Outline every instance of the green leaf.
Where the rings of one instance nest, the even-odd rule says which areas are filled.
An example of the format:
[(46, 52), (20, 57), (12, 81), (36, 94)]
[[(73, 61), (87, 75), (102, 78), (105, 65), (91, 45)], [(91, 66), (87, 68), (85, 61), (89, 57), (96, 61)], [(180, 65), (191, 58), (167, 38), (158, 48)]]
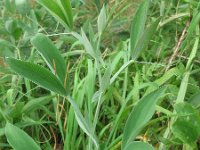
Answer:
[(137, 43), (141, 37), (144, 31), (146, 21), (147, 17), (147, 14), (149, 6), (149, 0), (144, 0), (142, 4), (139, 7), (135, 15), (134, 16), (132, 23), (131, 30), (131, 38), (130, 36), (131, 42), (131, 50), (132, 52), (135, 48)]
[(51, 72), (44, 68), (39, 65), (34, 64), (32, 63), (26, 62), (12, 58), (6, 58), (6, 60), (8, 64), (13, 71), (26, 78), (27, 78), (32, 81), (41, 86), (58, 94), (63, 95), (67, 95), (66, 91), (59, 80), (56, 77), (56, 76), (51, 73)]
[(52, 15), (52, 16), (60, 22), (63, 26), (69, 28), (70, 30), (70, 27), (67, 20), (66, 21), (65, 15), (59, 5), (55, 0), (52, 0), (50, 3), (49, 0), (37, 0), (37, 2), (47, 9)]
[(197, 133), (195, 128), (193, 128), (193, 123), (191, 122), (185, 121), (187, 120), (182, 120), (178, 119), (173, 125), (172, 127), (172, 131), (174, 135), (180, 139), (183, 143), (188, 143), (186, 144), (193, 145), (195, 143), (199, 136), (199, 134)]
[(59, 51), (49, 38), (47, 37), (43, 34), (37, 34), (31, 41), (34, 47), (36, 47), (36, 48), (42, 56), (45, 61), (53, 73), (57, 72), (56, 73), (60, 80), (63, 84), (64, 85), (66, 73), (66, 64), (64, 59), (61, 55)]
[(101, 92), (105, 92), (105, 90), (109, 87), (110, 83), (111, 69), (111, 65), (109, 65), (105, 71), (105, 72), (100, 82), (100, 90)]
[(125, 146), (129, 143), (137, 136), (144, 126), (151, 118), (153, 115), (155, 111), (155, 107), (157, 102), (161, 95), (163, 95), (164, 91), (165, 91), (166, 87), (163, 87), (149, 94), (140, 100), (136, 106), (134, 107), (127, 120), (125, 125), (122, 142), (122, 149), (125, 149)]
[(98, 31), (99, 35), (101, 35), (105, 28), (107, 23), (106, 10), (104, 4), (103, 6), (98, 17), (97, 23), (98, 25)]
[(173, 77), (176, 76), (180, 75), (180, 70), (176, 67), (175, 67), (171, 69), (166, 72), (165, 73), (163, 76), (155, 80), (153, 83), (155, 83), (156, 86), (149, 86), (144, 95), (146, 95), (157, 89), (160, 85), (161, 86)]
[(174, 135), (178, 138), (184, 143), (186, 143), (192, 146), (194, 145), (194, 144), (198, 139), (200, 135), (200, 117), (197, 111), (193, 108), (191, 104), (184, 102), (180, 102), (182, 103), (178, 103), (175, 105), (175, 109), (178, 115), (178, 116), (177, 120), (173, 123), (172, 127), (172, 131)]
[(79, 40), (82, 45), (84, 46), (85, 50), (89, 55), (95, 59), (96, 57), (96, 55), (92, 46), (85, 34), (83, 30), (82, 31), (82, 36), (75, 32), (72, 32), (72, 34), (75, 38)]
[(74, 28), (73, 27), (73, 17), (71, 4), (70, 0), (57, 0), (58, 4), (59, 4), (61, 9), (62, 9), (63, 14), (64, 14), (67, 21), (67, 23), (70, 29)]
[(16, 150), (24, 150), (28, 149), (33, 150), (41, 150), (40, 148), (30, 136), (22, 130), (15, 126), (9, 123), (7, 123), (5, 129), (5, 134), (7, 138), (8, 142), (12, 147), (13, 148)]
[(133, 60), (136, 60), (138, 58), (142, 51), (143, 50), (148, 46), (149, 42), (152, 38), (152, 37), (155, 33), (157, 28), (160, 21), (160, 19), (158, 19), (158, 20), (154, 22), (151, 26), (146, 29), (137, 43), (135, 48), (131, 54)]
[(125, 148), (125, 150), (154, 150), (154, 149), (151, 145), (147, 143), (134, 141), (134, 142), (129, 143)]

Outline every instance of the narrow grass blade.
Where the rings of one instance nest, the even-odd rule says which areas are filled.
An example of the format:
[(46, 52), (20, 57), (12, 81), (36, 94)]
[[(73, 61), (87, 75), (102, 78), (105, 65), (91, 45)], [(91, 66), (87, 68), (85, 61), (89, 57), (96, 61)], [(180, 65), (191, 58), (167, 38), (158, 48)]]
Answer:
[(41, 150), (40, 148), (30, 136), (22, 130), (15, 126), (9, 123), (7, 123), (5, 129), (5, 134), (9, 143), (12, 147), (13, 148), (16, 150), (24, 150), (28, 149), (33, 150)]
[(133, 19), (131, 29), (131, 38), (130, 36), (131, 42), (131, 50), (132, 52), (135, 48), (144, 31), (145, 27), (146, 20), (147, 18), (147, 14), (149, 6), (149, 0), (144, 0), (140, 6), (139, 7)]
[(94, 143), (97, 149), (99, 146), (96, 135), (93, 133), (93, 131), (92, 127), (89, 122), (87, 122), (85, 118), (83, 116), (80, 110), (75, 102), (75, 100), (74, 100), (69, 96), (67, 97), (73, 108), (75, 113), (76, 119), (79, 125), (84, 132), (91, 138)]
[(66, 73), (66, 64), (64, 59), (61, 55), (59, 51), (55, 46), (50, 39), (43, 34), (37, 34), (31, 41), (33, 46), (37, 49), (42, 56), (45, 61), (53, 73), (54, 73), (58, 76), (60, 80), (63, 84), (64, 85)]
[(66, 91), (59, 80), (56, 77), (56, 76), (51, 73), (51, 72), (44, 68), (39, 65), (34, 64), (32, 63), (26, 62), (19, 60), (11, 58), (6, 58), (6, 61), (12, 70), (22, 76), (29, 79), (30, 80), (45, 88), (54, 92), (61, 95), (67, 95)]
[(191, 22), (187, 31), (187, 35), (185, 39), (182, 44), (180, 49), (184, 50), (184, 49), (186, 46), (190, 38), (192, 38), (193, 35), (194, 37), (194, 32), (198, 23), (199, 23), (200, 17), (200, 12), (196, 13), (196, 11)]
[(176, 101), (176, 103), (183, 102), (184, 102), (185, 96), (187, 91), (188, 83), (190, 75), (190, 72), (188, 71), (189, 72), (185, 72), (183, 79), (182, 79), (178, 94)]
[(126, 122), (124, 131), (123, 135), (122, 144), (122, 149), (124, 150), (127, 144), (131, 142), (131, 140), (133, 140), (153, 115), (155, 111), (156, 102), (157, 102), (161, 95), (163, 95), (166, 88), (167, 87), (163, 87), (153, 92), (141, 99), (138, 103), (133, 109), (128, 118)]
[(125, 150), (154, 150), (154, 149), (150, 144), (142, 142), (136, 141), (138, 142), (134, 141), (136, 142), (132, 142), (126, 146)]
[(176, 67), (173, 68), (169, 70), (161, 77), (157, 79), (153, 82), (155, 86), (149, 86), (146, 91), (144, 95), (146, 95), (157, 89), (160, 85), (161, 86), (171, 79), (171, 78), (175, 76), (179, 76), (181, 73), (180, 69), (179, 69)]

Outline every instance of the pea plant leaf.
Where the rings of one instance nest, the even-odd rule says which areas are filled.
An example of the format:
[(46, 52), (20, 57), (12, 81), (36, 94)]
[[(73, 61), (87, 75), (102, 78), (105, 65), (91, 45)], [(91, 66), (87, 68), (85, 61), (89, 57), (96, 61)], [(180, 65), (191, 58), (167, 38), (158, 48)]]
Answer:
[(33, 46), (35, 47), (42, 56), (46, 63), (53, 73), (55, 73), (63, 84), (64, 85), (66, 73), (66, 64), (64, 59), (61, 55), (59, 51), (49, 38), (44, 35), (45, 34), (40, 34), (40, 33), (33, 37), (31, 41)]
[(5, 129), (5, 133), (7, 140), (12, 147), (13, 148), (16, 150), (23, 150), (27, 149), (36, 150), (41, 150), (41, 149), (31, 137), (25, 132), (19, 128), (9, 123), (7, 123)]
[(194, 109), (192, 105), (186, 102), (180, 102), (175, 105), (175, 109), (178, 115), (178, 116), (175, 122), (173, 123), (172, 128), (172, 133), (184, 143), (186, 143), (192, 146), (193, 146), (200, 136), (200, 117), (197, 111)]
[(56, 78), (56, 76), (51, 73), (51, 72), (44, 68), (39, 65), (34, 64), (32, 63), (19, 60), (12, 58), (8, 58), (6, 59), (7, 63), (13, 71), (24, 77), (29, 79), (30, 80), (43, 87), (58, 94), (63, 95), (67, 95), (67, 93), (60, 81)]
[(125, 125), (122, 142), (122, 150), (124, 150), (127, 145), (128, 144), (133, 140), (142, 129), (146, 123), (150, 120), (154, 113), (156, 104), (159, 99), (161, 95), (163, 95), (166, 88), (167, 87), (163, 87), (149, 94), (140, 100), (133, 109), (128, 118)]

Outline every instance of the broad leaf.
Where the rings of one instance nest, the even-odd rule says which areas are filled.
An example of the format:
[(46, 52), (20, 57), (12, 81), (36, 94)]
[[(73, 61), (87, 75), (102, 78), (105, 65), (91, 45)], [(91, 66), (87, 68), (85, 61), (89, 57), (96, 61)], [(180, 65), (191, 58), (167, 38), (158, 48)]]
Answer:
[(200, 135), (200, 117), (197, 111), (193, 108), (191, 104), (184, 102), (180, 102), (182, 103), (178, 103), (175, 105), (175, 109), (178, 115), (178, 116), (177, 120), (173, 123), (172, 127), (172, 131), (174, 135), (178, 138), (184, 143), (190, 144), (192, 146), (198, 139)]
[(124, 149), (126, 145), (132, 141), (139, 133), (147, 122), (150, 120), (154, 113), (156, 104), (160, 97), (164, 92), (166, 88), (167, 87), (163, 87), (149, 94), (140, 100), (136, 106), (134, 107), (127, 120), (125, 125), (122, 142), (122, 149)]
[(158, 20), (154, 22), (151, 26), (146, 29), (137, 43), (135, 48), (131, 54), (133, 60), (136, 60), (138, 58), (142, 51), (143, 50), (148, 46), (149, 42), (152, 38), (152, 37), (155, 33), (157, 28), (160, 21), (160, 19), (158, 19)]
[(144, 31), (146, 21), (147, 17), (147, 14), (149, 6), (149, 0), (144, 0), (142, 4), (139, 7), (135, 15), (134, 16), (132, 23), (131, 30), (131, 38), (130, 36), (131, 42), (131, 51), (133, 51), (134, 50), (137, 43), (141, 37)]
[(7, 138), (8, 142), (12, 147), (13, 148), (16, 150), (24, 150), (28, 149), (33, 150), (41, 150), (40, 148), (30, 136), (22, 130), (15, 126), (9, 123), (7, 123), (5, 129), (5, 134)]
[(66, 64), (63, 57), (61, 55), (59, 51), (52, 42), (49, 38), (42, 34), (37, 34), (31, 41), (34, 47), (36, 47), (36, 48), (42, 56), (49, 67), (53, 73), (54, 73), (58, 76), (60, 80), (63, 84), (64, 85), (66, 73)]
[(66, 91), (61, 83), (56, 77), (56, 76), (51, 73), (51, 72), (44, 68), (39, 65), (34, 64), (32, 63), (26, 62), (19, 60), (11, 58), (6, 58), (6, 60), (11, 69), (15, 72), (22, 76), (27, 78), (32, 81), (45, 88), (61, 95), (67, 95)]

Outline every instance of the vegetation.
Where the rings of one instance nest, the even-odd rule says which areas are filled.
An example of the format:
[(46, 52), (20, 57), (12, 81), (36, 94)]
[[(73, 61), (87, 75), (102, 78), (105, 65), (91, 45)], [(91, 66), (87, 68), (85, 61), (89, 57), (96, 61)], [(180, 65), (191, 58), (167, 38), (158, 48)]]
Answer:
[(28, 0), (1, 0), (0, 5), (0, 128), (0, 149), (33, 150), (62, 150), (119, 150), (151, 150), (155, 149), (162, 150), (172, 149), (195, 150), (200, 149), (199, 139), (200, 135), (200, 84), (199, 77), (200, 73), (199, 64), (199, 40), (200, 2), (196, 0), (115, 0)]

